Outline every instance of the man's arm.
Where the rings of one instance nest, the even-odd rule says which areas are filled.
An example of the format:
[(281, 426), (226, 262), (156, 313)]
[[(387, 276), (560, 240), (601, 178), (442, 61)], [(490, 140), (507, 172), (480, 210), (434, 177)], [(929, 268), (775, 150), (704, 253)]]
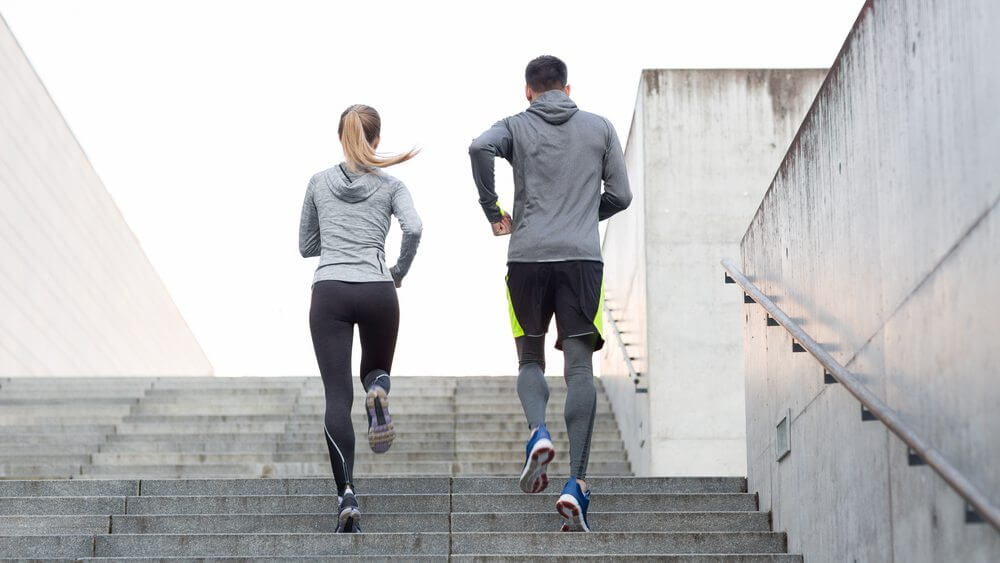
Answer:
[(604, 191), (601, 196), (599, 211), (599, 220), (604, 220), (625, 209), (630, 205), (632, 198), (627, 175), (623, 152), (617, 135), (612, 125), (606, 120), (609, 138), (603, 161), (602, 179), (604, 183)]
[(494, 225), (501, 222), (507, 214), (500, 208), (495, 188), (494, 167), (494, 159), (498, 156), (510, 160), (512, 152), (512, 135), (502, 119), (473, 141), (469, 148), (473, 178), (479, 193), (479, 201), (488, 220)]
[(299, 247), (301, 256), (305, 258), (321, 255), (321, 241), (319, 225), (318, 214), (313, 197), (313, 182), (310, 181), (304, 200), (301, 214), (299, 236)]

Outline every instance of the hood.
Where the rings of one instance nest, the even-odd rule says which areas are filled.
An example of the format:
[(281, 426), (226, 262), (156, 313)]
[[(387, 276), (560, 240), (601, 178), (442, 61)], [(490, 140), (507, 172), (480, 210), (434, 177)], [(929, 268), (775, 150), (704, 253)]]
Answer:
[(376, 173), (366, 173), (360, 174), (354, 171), (345, 163), (341, 164), (329, 170), (324, 179), (327, 186), (337, 198), (349, 203), (354, 203), (366, 200), (381, 186), (381, 180)]
[(540, 117), (550, 124), (559, 125), (566, 122), (579, 110), (576, 104), (561, 90), (550, 90), (543, 93), (534, 100), (531, 104), (527, 111)]

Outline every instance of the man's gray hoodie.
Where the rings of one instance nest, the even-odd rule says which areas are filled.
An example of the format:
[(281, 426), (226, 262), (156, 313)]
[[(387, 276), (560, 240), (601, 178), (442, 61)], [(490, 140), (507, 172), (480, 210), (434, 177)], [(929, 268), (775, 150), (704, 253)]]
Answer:
[(575, 103), (561, 90), (550, 90), (538, 96), (526, 111), (501, 120), (472, 142), (469, 150), (474, 178), (484, 212), (491, 223), (499, 222), (505, 214), (497, 203), (494, 179), (494, 158), (500, 156), (512, 164), (514, 176), (513, 230), (508, 251), (508, 262), (539, 262), (581, 260), (602, 261), (597, 223), (628, 207), (632, 197), (629, 187), (622, 149), (616, 133), (607, 119), (578, 109)]
[[(421, 237), (422, 223), (414, 207), (410, 193), (402, 182), (381, 170), (360, 174), (353, 171), (344, 163), (313, 176), (309, 183), (302, 208), (299, 236), (299, 248), (302, 257), (321, 256), (313, 281), (332, 280), (352, 282), (401, 281), (409, 269)], [(384, 247), (392, 216), (396, 215), (403, 233), (400, 255), (395, 266), (388, 268), (385, 263)]]

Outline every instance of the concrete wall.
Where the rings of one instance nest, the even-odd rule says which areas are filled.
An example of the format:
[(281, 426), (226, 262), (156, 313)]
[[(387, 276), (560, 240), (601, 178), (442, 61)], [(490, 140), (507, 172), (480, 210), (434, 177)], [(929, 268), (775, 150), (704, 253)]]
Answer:
[(628, 348), (628, 354), (635, 359), (632, 367), (642, 375), (637, 385), (629, 373), (620, 347), (605, 321), (607, 342), (601, 353), (601, 377), (622, 436), (633, 472), (638, 476), (650, 475), (649, 395), (643, 392), (648, 389), (647, 292), (645, 229), (645, 187), (644, 168), (645, 158), (643, 100), (642, 95), (637, 99), (625, 150), (625, 157), (633, 198), (631, 206), (608, 221), (604, 236), (602, 251), (604, 258), (605, 296), (606, 302)]
[(139, 245), (4, 21), (0, 18), (0, 375), (211, 375), (212, 368)]
[[(719, 259), (738, 255), (740, 238), (826, 73), (822, 70), (647, 70), (642, 75), (627, 152), (630, 178), (638, 195), (632, 210), (611, 220), (606, 233), (607, 288), (626, 323), (643, 332), (630, 338), (649, 345), (634, 348), (645, 373), (649, 396), (636, 396), (633, 390), (625, 390), (622, 397), (608, 386), (619, 413), (651, 413), (647, 421), (630, 421), (623, 434), (643, 428), (647, 452), (633, 455), (633, 464), (639, 474), (668, 475), (744, 475), (746, 471), (742, 336), (737, 320), (742, 311), (723, 282)], [(602, 374), (620, 370), (620, 361), (611, 350), (602, 357)], [(645, 296), (635, 296), (645, 287)]]
[[(995, 502), (1000, 502), (1000, 346), (996, 345), (1000, 329), (1000, 157), (1000, 3), (993, 1), (880, 0), (867, 3), (745, 235), (742, 246), (743, 267), (751, 279), (837, 359), (844, 364)], [(745, 324), (749, 486), (760, 495), (761, 510), (772, 510), (775, 529), (789, 533), (789, 552), (802, 552), (808, 561), (1000, 561), (1000, 534), (986, 524), (964, 524), (963, 502), (929, 467), (907, 464), (906, 447), (879, 422), (861, 422), (858, 402), (838, 385), (823, 385), (821, 367), (807, 354), (791, 354), (791, 341), (783, 328), (766, 328), (764, 312), (757, 305), (745, 305)], [(791, 455), (775, 462), (774, 422), (791, 411)]]

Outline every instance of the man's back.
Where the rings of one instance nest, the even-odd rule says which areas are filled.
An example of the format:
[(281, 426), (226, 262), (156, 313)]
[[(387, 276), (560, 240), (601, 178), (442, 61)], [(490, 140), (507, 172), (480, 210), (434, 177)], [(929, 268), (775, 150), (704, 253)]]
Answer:
[[(621, 147), (614, 129), (605, 118), (578, 109), (574, 102), (560, 90), (550, 90), (538, 96), (526, 111), (500, 121), (470, 145), (474, 174), (480, 193), (480, 202), (492, 223), (502, 219), (493, 184), (493, 157), (500, 156), (511, 162), (514, 170), (515, 197), (513, 212), (513, 230), (508, 253), (508, 262), (548, 262), (578, 260), (601, 261), (598, 221), (628, 206), (631, 199)], [(605, 193), (600, 191), (604, 181)]]

